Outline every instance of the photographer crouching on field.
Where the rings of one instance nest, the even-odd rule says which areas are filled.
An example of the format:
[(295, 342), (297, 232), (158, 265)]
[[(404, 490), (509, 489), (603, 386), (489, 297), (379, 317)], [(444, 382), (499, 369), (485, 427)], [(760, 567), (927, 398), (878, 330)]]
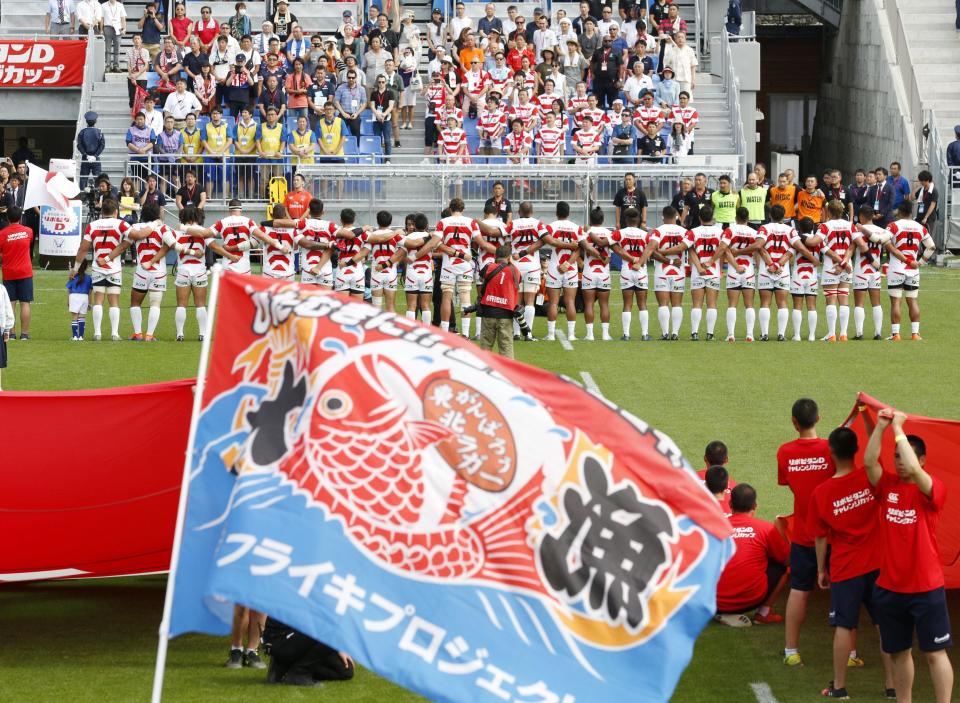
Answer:
[(492, 350), (495, 343), (500, 354), (514, 359), (513, 340), (513, 322), (515, 318), (520, 325), (522, 337), (529, 338), (530, 332), (523, 321), (522, 308), (518, 307), (520, 275), (518, 270), (511, 262), (511, 249), (509, 245), (499, 246), (495, 253), (495, 261), (485, 266), (480, 273), (482, 281), (478, 298), (477, 313), (481, 321), (480, 347), (485, 350)]
[(298, 686), (315, 687), (322, 686), (322, 681), (345, 681), (353, 678), (355, 670), (354, 662), (348, 654), (336, 650), (296, 630), (273, 618), (268, 617), (262, 638), (271, 659), (266, 682)]

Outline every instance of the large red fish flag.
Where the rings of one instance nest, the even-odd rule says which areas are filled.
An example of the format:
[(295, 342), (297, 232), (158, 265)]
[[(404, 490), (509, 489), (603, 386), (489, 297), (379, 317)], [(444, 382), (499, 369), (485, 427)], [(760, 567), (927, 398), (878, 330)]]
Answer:
[(729, 525), (670, 437), (565, 378), (484, 352), (460, 337), (315, 287), (226, 274), (221, 278), (212, 347), (196, 416), (180, 548), (175, 556), (170, 636), (189, 631), (227, 634), (233, 602), (253, 607), (353, 655), (362, 665), (437, 701), (588, 702), (602, 690), (610, 699), (667, 701), (691, 656), (694, 640), (715, 609), (715, 583), (732, 550)]
[[(947, 500), (937, 525), (937, 540), (947, 588), (960, 588), (960, 512), (957, 508), (960, 503), (960, 469), (955, 458), (960, 456), (960, 421), (933, 418), (910, 414), (904, 428), (905, 433), (917, 435), (923, 439), (926, 446), (926, 456), (925, 469), (943, 481), (947, 490)], [(857, 433), (862, 454), (876, 421), (878, 411), (885, 408), (887, 404), (861, 392), (845, 424), (851, 427)], [(888, 432), (883, 439), (881, 462), (886, 471), (894, 471), (895, 440), (892, 432)]]

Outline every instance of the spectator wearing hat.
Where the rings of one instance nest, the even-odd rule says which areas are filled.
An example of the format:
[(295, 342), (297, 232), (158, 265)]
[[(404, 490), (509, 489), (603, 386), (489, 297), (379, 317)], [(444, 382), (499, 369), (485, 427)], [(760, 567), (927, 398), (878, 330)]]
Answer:
[(105, 148), (105, 140), (102, 131), (95, 126), (99, 115), (93, 111), (88, 111), (83, 115), (87, 126), (78, 133), (76, 140), (76, 147), (82, 159), (80, 167), (80, 178), (79, 185), (83, 188), (93, 185), (93, 181), (101, 172), (101, 165), (99, 159)]
[(674, 72), (672, 67), (668, 65), (663, 68), (660, 81), (656, 88), (655, 101), (661, 105), (664, 109), (669, 110), (678, 103), (678, 99), (680, 91), (679, 83), (674, 78)]
[(418, 26), (414, 23), (415, 17), (415, 12), (411, 9), (407, 9), (402, 16), (399, 37), (398, 61), (403, 58), (404, 49), (408, 47), (412, 49), (415, 56), (418, 61), (422, 52), (421, 32)]
[(426, 31), (428, 51), (428, 57), (432, 63), (436, 58), (439, 48), (445, 48), (446, 26), (443, 15), (440, 9), (434, 8), (432, 12), (430, 21), (426, 25)]
[(545, 48), (542, 52), (542, 60), (536, 65), (535, 70), (539, 78), (537, 84), (542, 86), (553, 71), (556, 53), (552, 48)]
[(293, 24), (298, 23), (296, 15), (289, 11), (287, 0), (277, 0), (276, 5), (276, 9), (271, 19), (274, 31), (277, 35), (281, 43), (286, 43), (291, 33)]
[(279, 43), (279, 36), (273, 30), (273, 23), (266, 19), (261, 26), (261, 33), (254, 38), (254, 45), (257, 51), (261, 56), (265, 56), (270, 51), (270, 41), (276, 39)]
[(576, 42), (579, 48), (579, 43), (577, 37), (577, 33), (573, 31), (572, 22), (569, 18), (565, 17), (558, 20), (558, 29), (556, 32), (557, 43), (556, 47), (559, 58), (565, 57), (570, 50), (568, 45), (571, 41)]
[(585, 80), (586, 73), (589, 68), (589, 63), (580, 51), (580, 47), (579, 42), (575, 39), (567, 40), (567, 52), (561, 56), (559, 61), (562, 72), (565, 78), (566, 92), (565, 98), (569, 99), (575, 94), (577, 84)]

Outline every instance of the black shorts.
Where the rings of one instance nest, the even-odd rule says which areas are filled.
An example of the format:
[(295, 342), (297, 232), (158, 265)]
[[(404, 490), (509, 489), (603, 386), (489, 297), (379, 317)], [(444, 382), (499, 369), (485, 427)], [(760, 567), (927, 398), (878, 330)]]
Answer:
[(831, 626), (853, 630), (858, 628), (861, 603), (865, 606), (872, 620), (876, 625), (877, 620), (873, 598), (875, 581), (880, 571), (876, 570), (842, 581), (831, 582), (830, 589), (830, 606), (829, 621)]
[(20, 302), (29, 303), (33, 301), (34, 294), (32, 277), (18, 279), (4, 280), (3, 284), (7, 291), (11, 302)]
[(873, 598), (880, 632), (883, 651), (891, 654), (908, 650), (912, 647), (914, 630), (916, 630), (920, 651), (931, 652), (942, 650), (952, 646), (949, 616), (943, 587), (929, 591), (916, 593), (898, 593), (876, 586)]
[(438, 142), (438, 137), (435, 122), (435, 117), (429, 116), (425, 118), (424, 147), (435, 147)]
[(808, 592), (814, 590), (817, 580), (817, 564), (815, 548), (811, 546), (803, 546), (792, 543), (790, 553), (790, 587), (794, 590)]
[(115, 286), (115, 284), (111, 282), (108, 278), (105, 278), (91, 283), (92, 287), (100, 287), (105, 288)]

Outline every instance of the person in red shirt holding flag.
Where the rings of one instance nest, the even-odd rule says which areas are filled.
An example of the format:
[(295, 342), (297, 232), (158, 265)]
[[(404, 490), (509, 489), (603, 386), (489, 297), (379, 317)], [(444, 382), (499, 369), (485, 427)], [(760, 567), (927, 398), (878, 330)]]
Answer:
[[(786, 565), (790, 550), (789, 544), (773, 524), (756, 517), (757, 497), (755, 488), (743, 482), (733, 489), (730, 501), (732, 514), (729, 520), (732, 527), (736, 551), (725, 567), (717, 584), (717, 621), (735, 627), (747, 627), (753, 624), (769, 624), (781, 622), (783, 618), (770, 608), (786, 584)], [(745, 614), (753, 610), (757, 611), (752, 619)]]
[(808, 600), (817, 580), (817, 565), (814, 539), (807, 532), (807, 512), (811, 497), (816, 487), (834, 475), (835, 469), (827, 440), (817, 438), (816, 425), (820, 419), (817, 403), (810, 398), (801, 398), (794, 403), (792, 409), (792, 422), (799, 435), (797, 439), (782, 445), (777, 452), (778, 484), (789, 487), (794, 496), (793, 521), (790, 555), (790, 588), (786, 610), (784, 664), (797, 667), (803, 663), (798, 651), (801, 626), (805, 620)]
[[(936, 536), (937, 527), (947, 496), (945, 483), (926, 471), (926, 447), (922, 437), (904, 434), (905, 414), (890, 408), (881, 409), (863, 457), (866, 473), (879, 505), (880, 524), (883, 546), (874, 599), (883, 650), (891, 655), (897, 702), (911, 702), (914, 673), (912, 650), (914, 629), (930, 670), (936, 703), (947, 703), (951, 700), (954, 674), (946, 649), (953, 645), (944, 588), (945, 582)], [(881, 438), (891, 426), (895, 439), (895, 473), (884, 472), (880, 464)]]
[[(882, 542), (876, 528), (877, 502), (865, 471), (855, 465), (855, 457), (859, 448), (856, 433), (848, 427), (840, 427), (831, 432), (828, 440), (831, 457), (836, 467), (835, 475), (815, 488), (809, 504), (807, 532), (814, 537), (819, 587), (830, 590), (830, 624), (835, 628), (833, 652), (834, 678), (822, 692), (822, 697), (847, 699), (846, 672), (851, 662), (862, 663), (856, 651), (856, 633), (862, 604), (876, 623), (877, 615), (873, 595), (881, 559)], [(893, 686), (891, 661), (889, 655), (882, 654), (888, 695)]]

